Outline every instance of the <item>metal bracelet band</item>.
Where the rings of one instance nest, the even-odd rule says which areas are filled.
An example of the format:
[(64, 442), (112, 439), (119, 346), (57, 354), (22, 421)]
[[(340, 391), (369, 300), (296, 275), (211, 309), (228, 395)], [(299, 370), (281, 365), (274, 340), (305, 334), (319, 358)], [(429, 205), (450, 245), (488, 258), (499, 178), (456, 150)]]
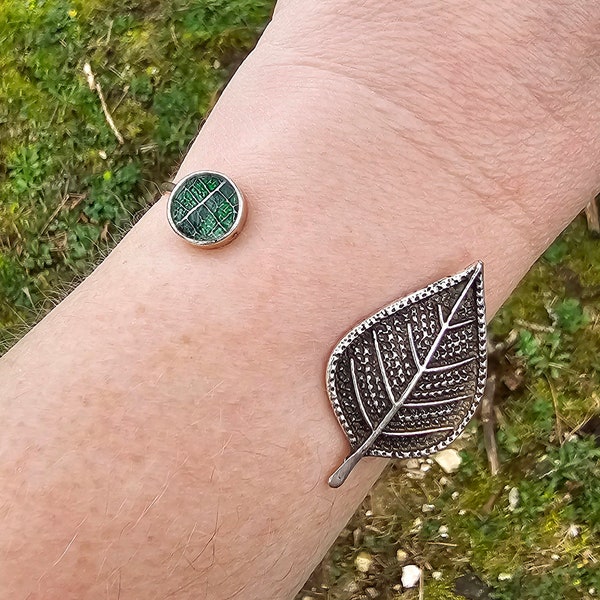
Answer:
[[(333, 350), (326, 367), (326, 387), (335, 413), (351, 445), (352, 452), (329, 479), (330, 487), (340, 487), (363, 456), (396, 458), (421, 457), (441, 450), (460, 435), (474, 414), (482, 398), (486, 379), (486, 323), (482, 262), (477, 262), (462, 272), (442, 279), (383, 308), (360, 323), (345, 335)], [(168, 220), (175, 232), (190, 243), (207, 248), (219, 247), (232, 241), (242, 228), (246, 215), (246, 203), (237, 186), (225, 175), (210, 171), (200, 171), (184, 177), (170, 192), (167, 211)]]

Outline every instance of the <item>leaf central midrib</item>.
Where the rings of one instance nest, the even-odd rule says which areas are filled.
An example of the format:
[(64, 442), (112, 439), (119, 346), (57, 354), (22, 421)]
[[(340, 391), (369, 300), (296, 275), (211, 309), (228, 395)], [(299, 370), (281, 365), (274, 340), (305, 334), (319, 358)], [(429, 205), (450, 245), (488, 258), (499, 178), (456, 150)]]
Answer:
[(386, 391), (393, 406), (356, 452), (360, 452), (363, 455), (389, 424), (408, 397), (413, 390), (421, 376), (426, 372), (429, 362), (432, 358), (456, 311), (463, 301), (479, 272), (477, 267), (474, 272), (466, 284), (447, 317), (441, 324), (440, 330), (432, 343), (431, 347), (422, 364), (417, 366), (417, 371), (397, 401)]

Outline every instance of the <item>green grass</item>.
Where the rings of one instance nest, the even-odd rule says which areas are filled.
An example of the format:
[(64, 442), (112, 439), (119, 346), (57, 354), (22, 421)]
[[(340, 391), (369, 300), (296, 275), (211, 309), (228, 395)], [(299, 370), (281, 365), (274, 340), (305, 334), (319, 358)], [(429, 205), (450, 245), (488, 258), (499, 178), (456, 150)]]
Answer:
[[(5, 349), (71, 285), (97, 263), (132, 220), (156, 198), (159, 184), (167, 181), (215, 100), (217, 94), (234, 66), (254, 44), (272, 10), (273, 0), (182, 0), (144, 2), (105, 0), (7, 0), (0, 3), (0, 324), (0, 350)], [(91, 66), (124, 141), (122, 146), (106, 123), (97, 94), (89, 89), (83, 69), (87, 61)]]
[[(169, 178), (235, 65), (252, 48), (272, 9), (272, 0), (114, 1), (3, 0), (0, 11), (0, 354), (92, 268), (157, 196), (158, 186)], [(600, 292), (600, 242), (589, 235), (581, 218), (544, 254), (489, 327), (495, 341), (515, 341), (499, 361), (496, 406), (499, 418), (497, 437), (502, 470), (497, 477), (490, 476), (479, 426), (475, 420), (459, 443), (464, 461), (459, 472), (444, 479), (435, 464), (422, 480), (410, 479), (401, 462), (389, 468), (299, 596), (327, 600), (418, 598), (418, 590), (401, 591), (397, 549), (406, 550), (409, 561), (424, 567), (424, 597), (428, 600), (455, 600), (455, 579), (471, 572), (488, 586), (490, 599), (548, 600), (592, 598), (590, 587), (600, 592), (600, 454), (595, 440), (588, 434), (599, 418), (600, 324), (597, 302)], [(105, 121), (97, 95), (89, 88), (82, 68), (89, 61), (125, 142), (121, 146)], [(373, 566), (367, 574), (357, 572), (354, 560), (360, 551), (373, 556)], [(514, 510), (508, 510), (508, 495), (514, 487), (520, 498)], [(431, 512), (422, 512), (423, 503), (435, 506)]]

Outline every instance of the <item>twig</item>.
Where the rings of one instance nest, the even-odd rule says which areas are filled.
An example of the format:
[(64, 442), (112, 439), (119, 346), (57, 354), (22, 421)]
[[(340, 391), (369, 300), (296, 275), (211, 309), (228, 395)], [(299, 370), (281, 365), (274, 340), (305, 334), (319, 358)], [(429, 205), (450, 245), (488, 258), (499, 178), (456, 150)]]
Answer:
[(117, 128), (107, 106), (100, 84), (96, 81), (90, 65), (89, 63), (85, 63), (83, 68), (90, 90), (95, 91), (98, 95), (105, 118), (109, 126), (120, 144), (124, 144), (124, 139), (123, 137)]
[(429, 541), (428, 544), (431, 545), (438, 545), (448, 547), (458, 547), (458, 544), (445, 542), (433, 541)]
[(501, 490), (497, 490), (499, 491), (494, 492), (482, 507), (481, 512), (485, 515), (489, 515), (493, 509), (496, 501), (501, 493)]
[(131, 86), (127, 85), (124, 88), (123, 93), (119, 99), (116, 103), (113, 108), (113, 111), (116, 111), (123, 101), (129, 92)]
[(546, 376), (546, 380), (548, 384), (550, 390), (554, 408), (556, 427), (556, 434), (560, 445), (562, 446), (566, 438), (563, 434), (563, 431), (561, 421), (562, 420), (559, 412), (558, 403), (556, 392), (550, 378)]
[(493, 343), (489, 340), (487, 345), (488, 351), (488, 355), (492, 356), (500, 356), (503, 354), (516, 343), (519, 337), (519, 333), (517, 329), (512, 329), (509, 333), (506, 338), (498, 342)]
[(494, 372), (488, 378), (482, 399), (481, 410), (481, 416), (484, 438), (484, 443), (492, 476), (496, 476), (500, 468), (495, 432), (494, 398), (496, 386), (496, 373)]
[(422, 565), (420, 569), (419, 591), (419, 597), (418, 595), (419, 600), (424, 600), (424, 570)]
[(592, 232), (596, 234), (600, 234), (600, 216), (598, 204), (598, 198), (596, 197), (586, 206), (585, 211), (586, 220), (587, 220), (588, 229)]
[(68, 191), (70, 180), (68, 179), (65, 185), (65, 190), (61, 202), (53, 212), (47, 221), (38, 234), (40, 237), (44, 233), (57, 215), (64, 206), (70, 197)]
[(515, 324), (528, 329), (535, 332), (546, 333), (551, 333), (555, 331), (555, 328), (551, 326), (548, 326), (531, 322), (521, 319), (516, 319)]

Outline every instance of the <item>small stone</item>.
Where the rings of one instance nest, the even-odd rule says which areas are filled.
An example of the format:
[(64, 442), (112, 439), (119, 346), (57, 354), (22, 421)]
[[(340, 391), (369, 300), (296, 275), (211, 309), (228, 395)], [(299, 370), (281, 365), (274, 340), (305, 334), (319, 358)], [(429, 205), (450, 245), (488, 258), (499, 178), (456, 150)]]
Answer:
[(421, 569), (416, 565), (407, 565), (402, 568), (402, 573), (401, 578), (402, 586), (406, 589), (415, 587), (419, 583), (421, 575)]
[(464, 509), (460, 509), (458, 512), (459, 516), (464, 516), (466, 514), (466, 510)]
[(516, 487), (512, 487), (509, 492), (508, 498), (509, 504), (509, 511), (514, 511), (517, 506), (518, 506), (520, 498), (519, 492), (517, 488)]
[(365, 589), (365, 592), (369, 598), (376, 598), (380, 595), (377, 589), (373, 587), (369, 587)]
[(440, 485), (445, 486), (449, 484), (449, 480), (445, 476), (441, 476), (439, 480)]
[(407, 469), (416, 470), (420, 468), (419, 460), (415, 459), (409, 459), (406, 461), (406, 465), (405, 465)]
[(512, 574), (503, 572), (498, 575), (498, 581), (507, 581), (512, 579)]
[(372, 510), (368, 510), (365, 512), (365, 516), (367, 517), (371, 517), (373, 516), (373, 512)]
[(433, 458), (443, 471), (448, 474), (452, 473), (457, 471), (462, 461), (459, 453), (455, 449), (447, 448), (435, 454)]
[(524, 372), (519, 369), (515, 369), (507, 373), (502, 376), (502, 381), (510, 391), (514, 391), (520, 387), (523, 383), (524, 379)]
[(391, 588), (395, 591), (400, 591), (402, 588), (401, 584), (396, 584)]
[(402, 563), (406, 561), (408, 557), (408, 553), (402, 549), (398, 549), (396, 553), (396, 557), (398, 562)]
[(560, 555), (559, 555), (555, 553), (551, 555), (551, 559), (555, 561), (561, 560), (560, 559)]
[(450, 537), (449, 536), (448, 531), (449, 531), (448, 527), (445, 525), (441, 525), (438, 530), (439, 535), (444, 538)]
[(431, 575), (431, 577), (435, 580), (440, 580), (442, 577), (442, 572), (438, 571), (433, 571)]
[(98, 153), (101, 159), (106, 160), (107, 158), (107, 154), (104, 150), (100, 150)]
[(421, 471), (426, 473), (427, 472), (431, 469), (431, 465), (427, 463), (424, 463), (420, 465), (420, 469)]
[(421, 518), (417, 517), (413, 522), (412, 527), (410, 531), (411, 534), (415, 534), (420, 532), (421, 531), (423, 522)]
[(452, 499), (454, 500), (458, 499), (459, 495), (460, 495), (458, 491), (454, 491), (451, 496)]
[(457, 595), (470, 600), (490, 600), (490, 588), (476, 575), (472, 573), (468, 573), (457, 578), (454, 584), (454, 590)]
[(580, 532), (579, 533), (579, 528), (575, 525), (573, 524), (568, 528), (567, 533), (568, 536), (573, 538), (578, 536)]
[(350, 580), (346, 582), (344, 586), (342, 587), (342, 591), (349, 594), (353, 594), (359, 591), (360, 588), (358, 584), (354, 579), (350, 579)]
[(422, 512), (427, 513), (433, 512), (435, 509), (435, 505), (431, 504), (423, 504), (422, 507)]
[(594, 594), (595, 596), (596, 591), (594, 587), (590, 587), (588, 590), (588, 593), (593, 596)]
[(360, 552), (355, 559), (355, 565), (357, 570), (362, 573), (367, 573), (370, 569), (373, 562), (373, 558), (369, 553), (365, 552)]

